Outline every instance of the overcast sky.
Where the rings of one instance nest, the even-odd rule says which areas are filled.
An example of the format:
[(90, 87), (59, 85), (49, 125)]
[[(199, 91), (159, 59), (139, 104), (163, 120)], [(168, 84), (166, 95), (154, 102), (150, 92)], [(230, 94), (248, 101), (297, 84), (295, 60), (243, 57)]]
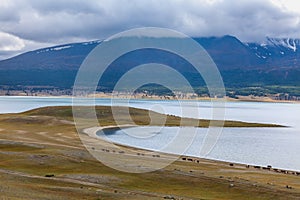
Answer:
[(128, 29), (147, 26), (171, 28), (184, 33), (190, 36), (220, 36), (228, 34), (233, 35), (244, 41), (262, 41), (265, 36), (276, 37), (289, 37), (300, 38), (300, 1), (296, 0), (56, 0), (1, 0), (0, 7), (0, 60), (26, 51), (58, 44), (86, 41), (98, 39), (105, 39), (111, 35)]

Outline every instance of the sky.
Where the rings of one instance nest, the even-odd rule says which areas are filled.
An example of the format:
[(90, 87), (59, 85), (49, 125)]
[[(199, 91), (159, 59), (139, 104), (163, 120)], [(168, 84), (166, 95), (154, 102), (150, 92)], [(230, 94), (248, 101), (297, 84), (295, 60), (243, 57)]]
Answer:
[(232, 35), (245, 42), (262, 42), (266, 36), (273, 37), (283, 37), (300, 38), (300, 1), (296, 0), (61, 0), (57, 1), (53, 0), (0, 0), (0, 59), (5, 59), (30, 50), (61, 44), (76, 42), (82, 42), (99, 39), (101, 40), (119, 32), (134, 28), (145, 27), (160, 27), (173, 29), (193, 37), (198, 37)]

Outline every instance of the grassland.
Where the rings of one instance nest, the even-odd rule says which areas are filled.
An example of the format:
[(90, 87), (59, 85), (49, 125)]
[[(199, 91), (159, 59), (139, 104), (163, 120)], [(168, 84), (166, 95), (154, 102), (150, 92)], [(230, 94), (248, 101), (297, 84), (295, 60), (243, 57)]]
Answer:
[[(127, 199), (263, 199), (300, 199), (300, 175), (278, 173), (272, 170), (256, 169), (252, 167), (248, 168), (244, 165), (201, 159), (199, 163), (186, 161), (181, 158), (167, 167), (154, 172), (137, 174), (121, 172), (110, 168), (104, 165), (91, 156), (81, 142), (73, 122), (71, 107), (48, 107), (30, 111), (25, 113), (0, 115), (0, 199)], [(146, 110), (130, 109), (131, 115), (135, 122), (141, 125), (149, 124), (154, 113), (149, 114)], [(109, 107), (97, 107), (97, 114), (101, 125), (114, 125)], [(166, 124), (178, 126), (180, 118), (173, 116), (167, 116)], [(129, 147), (121, 157), (130, 159), (132, 155)], [(238, 122), (240, 126), (255, 126), (242, 122)], [(90, 115), (82, 110), (84, 118), (89, 119)], [(108, 156), (116, 153), (112, 151), (102, 153)], [(152, 152), (138, 150), (146, 156)], [(227, 122), (227, 126), (232, 125), (237, 122)], [(121, 107), (118, 114), (122, 115), (123, 111)], [(200, 126), (204, 126), (204, 121), (200, 122)], [(129, 123), (124, 116), (124, 123)], [(165, 159), (163, 155), (157, 159)], [(116, 164), (121, 161), (115, 160)]]
[[(277, 124), (250, 123), (239, 121), (232, 121), (228, 120), (224, 121), (210, 120), (203, 119), (181, 118), (177, 116), (171, 115), (166, 115), (155, 112), (142, 109), (121, 107), (114, 107), (113, 112), (110, 106), (98, 106), (95, 108), (95, 112), (99, 121), (100, 125), (105, 126), (115, 125), (115, 118), (117, 115), (119, 124), (151, 125), (177, 126), (188, 125), (193, 125), (206, 128), (212, 125), (228, 127), (285, 127)], [(21, 114), (21, 115), (28, 116), (32, 115), (37, 116), (48, 116), (55, 117), (61, 119), (73, 120), (73, 114), (72, 107), (68, 106), (60, 106), (58, 107), (46, 107), (32, 110)], [(80, 117), (84, 119), (88, 119), (93, 118), (93, 116), (86, 107), (75, 107), (76, 112), (79, 113)], [(164, 122), (162, 125), (162, 121)]]

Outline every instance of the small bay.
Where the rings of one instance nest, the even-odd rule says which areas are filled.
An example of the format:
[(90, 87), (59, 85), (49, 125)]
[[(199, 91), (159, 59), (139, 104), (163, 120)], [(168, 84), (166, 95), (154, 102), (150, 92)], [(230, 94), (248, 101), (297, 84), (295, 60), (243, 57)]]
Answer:
[[(226, 102), (225, 109), (225, 120), (236, 120), (250, 122), (271, 123), (285, 125), (289, 128), (224, 128), (220, 137), (212, 150), (206, 158), (257, 165), (271, 165), (274, 167), (300, 171), (300, 104), (292, 103), (242, 102)], [(212, 103), (209, 101), (200, 101), (196, 102), (197, 108), (199, 108), (199, 116), (194, 116), (188, 112), (182, 113), (183, 107), (186, 111), (195, 110), (195, 101), (155, 100), (141, 100), (133, 99), (129, 101), (127, 100), (95, 99), (95, 105), (110, 105), (129, 106), (139, 108), (148, 109), (164, 113), (186, 117), (212, 118)], [(161, 145), (171, 140), (180, 128), (176, 127), (164, 127), (158, 131), (156, 127), (154, 131), (150, 129), (152, 128), (147, 126), (149, 134), (142, 138), (126, 134), (119, 130), (111, 134), (105, 136), (115, 142), (133, 146), (155, 150), (160, 150), (164, 148)], [(0, 98), (0, 113), (15, 113), (46, 106), (72, 105), (72, 98), (68, 97), (16, 97), (4, 96)], [(197, 128), (197, 135), (185, 153), (187, 155), (191, 155), (198, 156), (202, 143), (208, 129)], [(145, 132), (145, 127), (133, 127), (126, 130), (129, 131), (141, 132)], [(86, 99), (82, 99), (84, 106)], [(186, 130), (187, 136), (190, 132)]]

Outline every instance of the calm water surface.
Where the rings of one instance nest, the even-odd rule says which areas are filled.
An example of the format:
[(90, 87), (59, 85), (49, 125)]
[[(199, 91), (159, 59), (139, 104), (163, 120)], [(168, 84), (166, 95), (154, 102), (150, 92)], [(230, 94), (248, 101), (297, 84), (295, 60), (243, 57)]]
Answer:
[[(300, 138), (299, 129), (298, 131), (292, 128), (228, 128), (224, 128), (221, 135), (213, 149), (206, 157), (207, 158), (234, 162), (264, 166), (271, 165), (278, 168), (289, 169), (300, 171), (300, 161), (299, 157), (300, 153)], [(166, 144), (167, 144), (175, 138), (179, 128), (173, 127), (165, 127), (160, 130), (159, 134), (149, 136), (145, 133), (145, 137), (133, 137), (135, 132), (143, 132), (143, 128), (149, 132), (147, 133), (156, 132), (158, 127), (136, 127), (115, 131), (114, 134), (106, 134), (105, 137), (114, 142), (152, 150), (157, 150), (171, 153), (175, 152), (164, 150)], [(203, 140), (207, 132), (207, 129), (201, 128), (197, 128), (197, 134), (192, 143), (184, 154), (200, 157), (200, 151)], [(188, 135), (193, 135), (193, 131), (187, 128), (184, 133), (188, 139)], [(99, 137), (103, 137), (100, 133)]]
[[(214, 159), (251, 164), (264, 165), (270, 165), (280, 168), (292, 169), (300, 171), (300, 104), (282, 103), (237, 102), (227, 102), (225, 118), (229, 120), (237, 120), (251, 122), (256, 122), (275, 123), (289, 126), (289, 128), (224, 128), (221, 136), (213, 149), (207, 157)], [(192, 111), (195, 110), (195, 102), (191, 102), (187, 101), (181, 104), (177, 101), (141, 100), (131, 100), (128, 105), (126, 101), (119, 101), (112, 104), (155, 110), (155, 111), (181, 116), (189, 117), (212, 118), (212, 104), (208, 101), (201, 101), (196, 104), (200, 114), (195, 116)], [(149, 149), (157, 150), (161, 150), (168, 141), (171, 141), (178, 131), (178, 128), (172, 127), (165, 127), (157, 133), (150, 136), (146, 134), (147, 137), (132, 137), (132, 135), (125, 133), (121, 130), (105, 136), (111, 140), (116, 142)], [(0, 113), (13, 113), (20, 112), (44, 106), (72, 105), (72, 98), (29, 97), (0, 97)], [(201, 145), (207, 129), (197, 128), (197, 135), (193, 143), (184, 154), (198, 156)], [(152, 128), (156, 131), (157, 127), (139, 127), (126, 129), (126, 132), (152, 132)], [(95, 103), (98, 105), (111, 105), (111, 99), (96, 99)], [(186, 135), (191, 134), (189, 130), (185, 130)], [(182, 113), (182, 107), (188, 112)], [(86, 100), (82, 99), (83, 106)]]

